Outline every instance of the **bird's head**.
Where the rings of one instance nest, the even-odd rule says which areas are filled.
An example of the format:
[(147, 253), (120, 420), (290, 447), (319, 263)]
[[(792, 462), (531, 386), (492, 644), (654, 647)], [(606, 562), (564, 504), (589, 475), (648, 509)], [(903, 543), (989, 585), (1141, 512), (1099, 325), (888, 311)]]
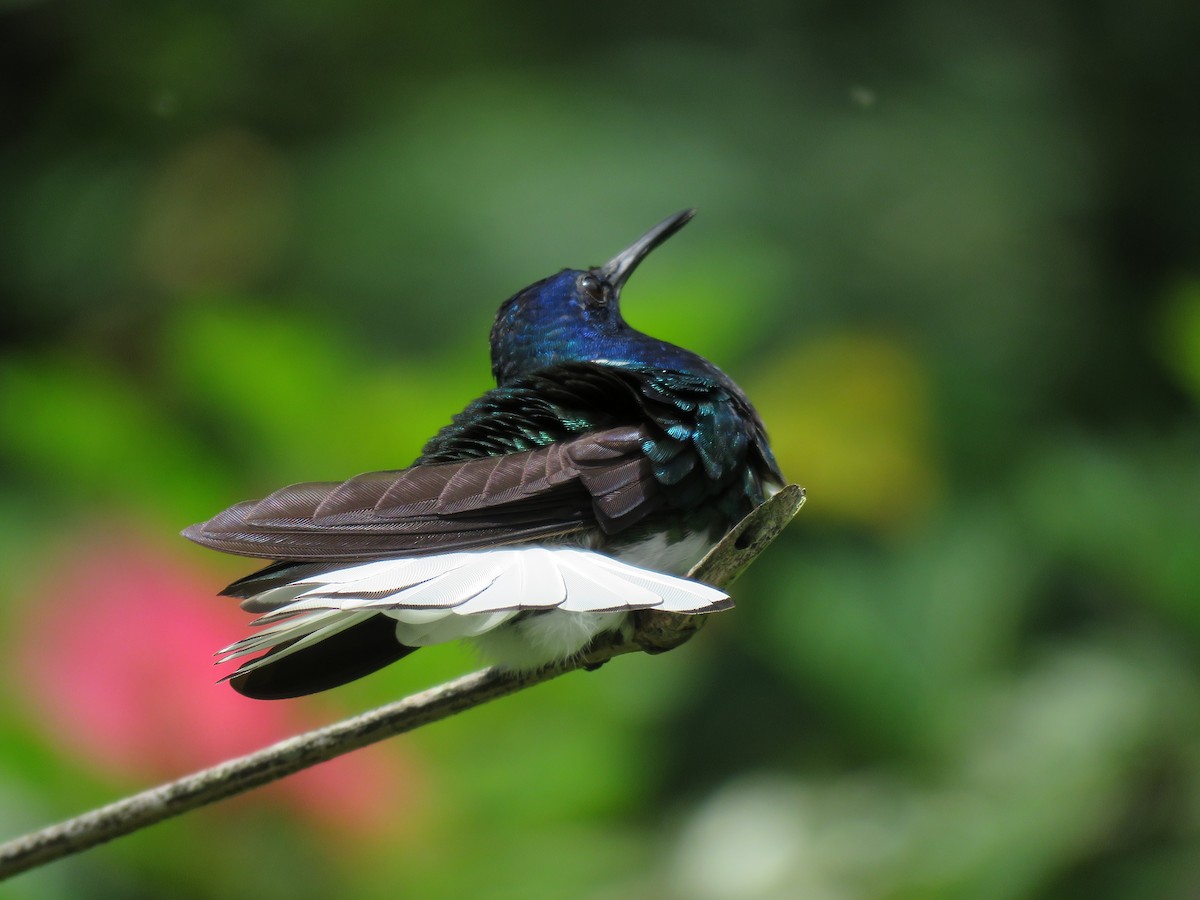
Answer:
[(696, 212), (688, 209), (664, 220), (604, 265), (581, 270), (567, 269), (533, 284), (511, 297), (499, 309), (491, 333), (492, 369), (499, 385), (534, 371), (561, 362), (590, 361), (621, 365), (653, 363), (655, 352), (679, 350), (630, 328), (621, 315), (619, 302), (621, 289), (639, 263), (654, 249), (685, 225)]

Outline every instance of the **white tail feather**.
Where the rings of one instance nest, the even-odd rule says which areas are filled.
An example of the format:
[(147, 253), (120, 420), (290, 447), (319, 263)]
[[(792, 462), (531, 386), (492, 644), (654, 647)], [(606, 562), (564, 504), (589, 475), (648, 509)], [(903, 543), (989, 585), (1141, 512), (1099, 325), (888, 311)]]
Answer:
[(652, 608), (681, 613), (704, 613), (730, 605), (726, 593), (701, 583), (645, 569), (579, 547), (516, 547), (355, 564), (271, 589), (253, 599), (285, 599), (290, 592), (295, 598), (255, 621), (266, 628), (221, 651), (222, 662), (288, 644), (272, 656), (243, 666), (242, 673), (282, 658), (380, 613), (396, 620), (397, 641), (409, 646), (425, 646), (461, 638), (480, 636), (530, 610), (570, 613), (579, 623), (563, 630), (577, 646), (565, 647), (564, 640), (555, 640), (554, 655), (561, 657), (578, 651), (595, 634), (614, 626), (627, 611)]

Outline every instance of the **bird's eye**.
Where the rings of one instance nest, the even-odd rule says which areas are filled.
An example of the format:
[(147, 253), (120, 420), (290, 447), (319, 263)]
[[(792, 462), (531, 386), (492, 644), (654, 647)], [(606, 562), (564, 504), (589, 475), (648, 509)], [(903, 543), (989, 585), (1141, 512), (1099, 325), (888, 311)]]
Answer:
[(596, 276), (589, 274), (585, 274), (580, 277), (578, 284), (579, 291), (586, 297), (589, 302), (598, 305), (605, 305), (608, 301), (608, 296), (607, 286)]

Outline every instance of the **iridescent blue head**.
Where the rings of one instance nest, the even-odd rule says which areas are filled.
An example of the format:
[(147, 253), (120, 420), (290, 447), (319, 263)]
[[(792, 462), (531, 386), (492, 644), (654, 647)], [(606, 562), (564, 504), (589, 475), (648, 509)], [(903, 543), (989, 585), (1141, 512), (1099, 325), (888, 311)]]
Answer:
[(626, 367), (674, 368), (689, 371), (717, 372), (711, 364), (686, 350), (648, 336), (630, 327), (621, 316), (619, 301), (621, 289), (636, 267), (649, 253), (684, 226), (693, 216), (696, 210), (686, 210), (664, 220), (604, 265), (583, 270), (567, 269), (531, 285), (505, 302), (498, 311), (491, 333), (492, 368), (498, 384), (503, 385), (519, 377), (557, 363), (572, 361), (591, 361)]

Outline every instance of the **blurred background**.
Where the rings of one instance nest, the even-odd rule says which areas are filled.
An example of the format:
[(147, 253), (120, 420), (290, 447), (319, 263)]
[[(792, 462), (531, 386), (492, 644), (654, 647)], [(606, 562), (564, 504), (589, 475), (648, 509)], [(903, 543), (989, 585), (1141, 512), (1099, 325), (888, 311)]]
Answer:
[(737, 605), (679, 651), (575, 675), (11, 881), (5, 897), (829, 898), (1195, 897), (1200, 894), (1200, 165), (1195, 3), (811, 3), (519, 4), (5, 2), (0, 4), (0, 560), (0, 837), (12, 836), (473, 669), (469, 650), (440, 647), (346, 688), (297, 702), (253, 703), (214, 683), (212, 652), (244, 634), (247, 617), (215, 592), (253, 565), (185, 544), (178, 529), (287, 483), (406, 465), (449, 416), (489, 386), (488, 327), (501, 300), (558, 268), (600, 263), (666, 215), (696, 205), (701, 215), (638, 271), (623, 299), (634, 326), (703, 353), (734, 375), (762, 410), (784, 471), (810, 491), (799, 520), (735, 587)]

